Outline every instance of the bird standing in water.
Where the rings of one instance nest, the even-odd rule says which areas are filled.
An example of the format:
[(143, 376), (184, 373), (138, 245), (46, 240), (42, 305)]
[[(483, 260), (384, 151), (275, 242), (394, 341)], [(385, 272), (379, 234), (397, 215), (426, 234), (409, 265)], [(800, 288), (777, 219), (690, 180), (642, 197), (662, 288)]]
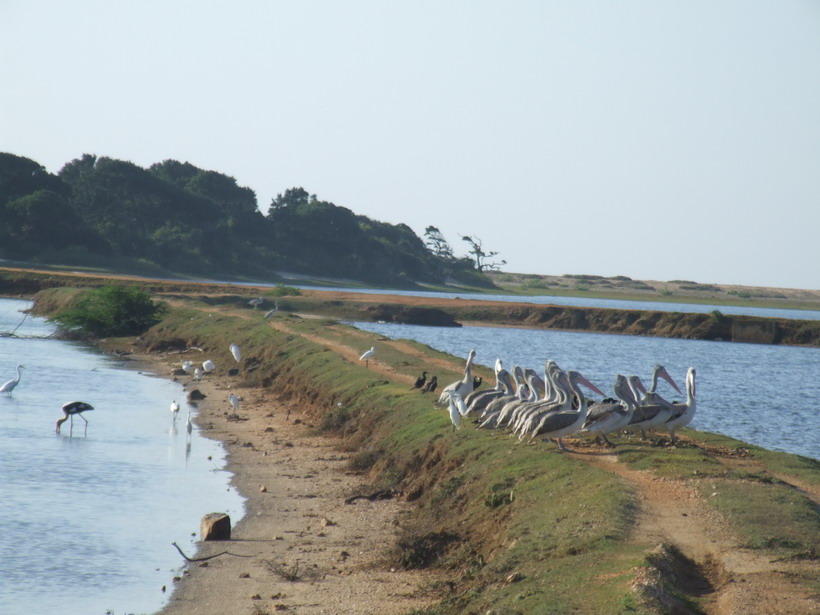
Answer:
[(87, 433), (88, 420), (80, 413), (90, 410), (94, 410), (93, 406), (85, 402), (80, 401), (68, 402), (62, 406), (64, 417), (57, 420), (56, 425), (56, 433), (60, 433), (61, 425), (67, 420), (71, 419), (70, 428), (70, 436), (73, 431), (73, 416), (77, 415), (85, 421), (85, 432)]
[(170, 410), (172, 414), (172, 420), (175, 422), (177, 418), (179, 411), (180, 407), (178, 403), (174, 400), (170, 406)]
[(19, 383), (21, 375), (19, 370), (25, 367), (19, 363), (16, 368), (17, 372), (17, 377), (6, 382), (0, 387), (0, 392), (6, 393), (10, 397), (13, 390)]

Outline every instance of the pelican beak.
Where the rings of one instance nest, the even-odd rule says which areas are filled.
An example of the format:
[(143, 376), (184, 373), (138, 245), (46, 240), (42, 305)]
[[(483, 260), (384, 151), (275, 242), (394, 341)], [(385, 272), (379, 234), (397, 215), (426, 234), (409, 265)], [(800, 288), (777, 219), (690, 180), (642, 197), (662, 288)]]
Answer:
[(579, 375), (578, 379), (578, 383), (582, 384), (589, 389), (602, 397), (607, 397), (599, 388), (589, 381), (585, 376)]
[(658, 375), (663, 378), (670, 383), (673, 388), (680, 394), (682, 393), (678, 386), (674, 381), (667, 371), (665, 367), (659, 371)]

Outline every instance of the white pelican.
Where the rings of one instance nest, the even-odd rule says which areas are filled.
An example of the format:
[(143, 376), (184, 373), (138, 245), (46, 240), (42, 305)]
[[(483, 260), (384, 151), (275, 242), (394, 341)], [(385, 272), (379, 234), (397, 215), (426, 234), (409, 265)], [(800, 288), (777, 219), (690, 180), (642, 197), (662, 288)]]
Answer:
[(174, 422), (176, 421), (179, 411), (180, 407), (178, 403), (174, 400), (171, 404), (170, 406), (170, 410), (172, 414), (172, 418)]
[(513, 433), (519, 433), (519, 440), (538, 427), (548, 413), (556, 411), (567, 411), (572, 410), (573, 396), (563, 383), (565, 376), (562, 370), (554, 360), (546, 360), (544, 367), (545, 394), (544, 399), (527, 404), (518, 415), (512, 426)]
[(215, 369), (215, 364), (212, 360), (208, 359), (202, 363), (202, 368), (206, 373), (211, 371)]
[(646, 438), (646, 430), (654, 428), (666, 422), (672, 415), (673, 409), (672, 404), (656, 393), (650, 396), (638, 376), (632, 375), (627, 379), (634, 397), (639, 400), (631, 419), (623, 428), (630, 431), (641, 430), (643, 438)]
[(17, 377), (6, 382), (0, 387), (0, 392), (5, 393), (10, 397), (13, 390), (19, 383), (21, 377), (20, 370), (25, 368), (25, 365), (18, 364), (16, 368), (17, 373)]
[(557, 381), (558, 374), (562, 371), (554, 360), (548, 359), (544, 365), (544, 379), (538, 378), (533, 380), (534, 386), (543, 388), (543, 394), (540, 399), (536, 398), (521, 405), (514, 409), (512, 414), (507, 423), (511, 428), (513, 433), (519, 433), (520, 439), (549, 412), (561, 409), (571, 410), (571, 395)]
[[(517, 411), (525, 405), (536, 402), (538, 398), (538, 389), (535, 380), (538, 377), (534, 369), (527, 368), (524, 370), (527, 386), (521, 389), (522, 393), (521, 395), (506, 403), (503, 407), (496, 421), (496, 427), (504, 427), (510, 424)], [(522, 394), (526, 389), (526, 395)]]
[(85, 402), (77, 401), (67, 403), (62, 406), (64, 417), (57, 420), (56, 425), (56, 433), (60, 433), (61, 426), (66, 420), (71, 419), (70, 428), (70, 435), (73, 431), (73, 416), (77, 415), (85, 421), (85, 431), (87, 431), (88, 420), (80, 413), (95, 409), (91, 405)]
[(690, 423), (696, 411), (696, 388), (695, 381), (696, 371), (694, 367), (689, 367), (686, 378), (687, 401), (684, 403), (673, 403), (673, 412), (672, 417), (663, 424), (661, 428), (670, 432), (673, 444), (676, 441), (675, 430), (684, 427)]
[(664, 366), (660, 365), (656, 365), (653, 370), (651, 385), (643, 398), (638, 401), (656, 402), (655, 396), (657, 396), (656, 390), (658, 383), (658, 378), (662, 378), (665, 380), (681, 395), (682, 393), (678, 386), (668, 373)]
[(623, 401), (617, 402), (603, 402), (594, 404), (588, 411), (588, 415), (582, 430), (602, 438), (606, 445), (611, 447), (615, 445), (607, 438), (607, 434), (618, 431), (627, 425), (631, 419), (636, 407), (636, 403), (627, 379), (623, 374), (618, 374), (613, 388), (617, 397)]
[(531, 438), (542, 437), (557, 439), (559, 448), (566, 451), (562, 438), (575, 433), (581, 429), (587, 417), (587, 401), (579, 386), (581, 384), (603, 397), (604, 395), (598, 388), (577, 371), (571, 370), (560, 377), (578, 400), (579, 406), (577, 410), (561, 411), (550, 413), (542, 420), (537, 429), (532, 433)]
[(524, 381), (524, 370), (519, 366), (513, 366), (511, 376), (514, 387), (504, 395), (499, 396), (489, 402), (479, 417), (482, 422), (479, 424), (479, 428), (492, 428), (496, 427), (497, 421), (504, 406), (509, 402), (517, 398), (522, 398), (530, 393)]
[(472, 378), (471, 371), (472, 364), (476, 355), (476, 351), (472, 348), (468, 355), (463, 378), (446, 386), (443, 390), (438, 401), (440, 405), (447, 403), (447, 398), (452, 394), (456, 394), (463, 398), (473, 390), (474, 386), (474, 382)]
[(241, 362), (241, 352), (239, 346), (234, 343), (229, 344), (229, 349), (232, 355), (236, 362)]
[(484, 410), (492, 400), (509, 393), (513, 392), (513, 385), (511, 377), (508, 371), (503, 368), (501, 359), (496, 359), (495, 370), (496, 383), (494, 388), (478, 391), (474, 391), (467, 396), (464, 401), (468, 408), (467, 414)]
[(359, 358), (360, 361), (363, 360), (366, 362), (366, 367), (370, 366), (369, 365), (369, 359), (373, 357), (375, 354), (375, 347), (371, 347), (371, 348), (362, 354)]

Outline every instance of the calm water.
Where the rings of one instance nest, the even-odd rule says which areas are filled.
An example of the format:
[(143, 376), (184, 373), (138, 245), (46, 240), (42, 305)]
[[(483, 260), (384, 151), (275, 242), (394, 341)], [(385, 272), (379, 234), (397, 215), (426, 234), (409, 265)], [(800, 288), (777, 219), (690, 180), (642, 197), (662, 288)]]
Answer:
[[(554, 359), (563, 369), (578, 369), (605, 392), (610, 394), (616, 373), (639, 374), (648, 385), (653, 365), (664, 364), (684, 393), (685, 374), (689, 365), (697, 368), (697, 412), (691, 426), (696, 429), (719, 433), (767, 448), (820, 459), (820, 349), (555, 331), (478, 327), (447, 328), (356, 322), (354, 326), (395, 339), (411, 339), (452, 354), (466, 357), (471, 347), (477, 350), (476, 363), (492, 367), (499, 356), (508, 370), (513, 365), (532, 368), (542, 373), (545, 359)], [(657, 391), (670, 400), (684, 400), (662, 380)]]
[[(528, 296), (518, 295), (458, 293), (412, 290), (380, 290), (357, 288), (301, 285), (292, 281), (288, 284), (301, 289), (347, 292), (369, 294), (386, 293), (405, 296), (423, 296), (439, 298), (460, 298), (466, 300), (520, 302), (541, 305), (558, 305), (615, 309), (624, 309), (690, 313), (708, 313), (717, 310), (725, 314), (804, 320), (820, 320), (820, 310), (804, 310), (769, 308), (724, 305), (676, 303), (649, 301), (631, 301), (627, 300), (556, 296)], [(208, 280), (214, 283), (273, 288), (279, 284), (266, 284), (258, 282), (229, 282), (217, 280)]]
[(547, 296), (493, 295), (462, 293), (452, 293), (428, 291), (404, 291), (398, 290), (378, 291), (356, 288), (335, 288), (299, 286), (299, 288), (318, 290), (333, 290), (347, 292), (370, 293), (387, 292), (391, 294), (409, 296), (426, 296), (440, 298), (460, 298), (466, 300), (519, 302), (540, 305), (558, 305), (615, 309), (642, 310), (689, 313), (708, 313), (717, 310), (725, 314), (804, 320), (820, 320), (820, 310), (803, 310), (762, 308), (739, 306), (638, 301), (576, 297)]
[[(0, 393), (0, 485), (0, 517), (7, 523), (0, 535), (0, 614), (51, 613), (86, 615), (153, 613), (162, 608), (173, 585), (172, 578), (185, 562), (170, 543), (175, 542), (191, 556), (202, 516), (210, 512), (227, 512), (235, 523), (243, 514), (243, 501), (228, 485), (224, 451), (219, 443), (194, 434), (190, 441), (185, 430), (186, 397), (181, 385), (162, 378), (141, 374), (81, 345), (46, 339), (0, 337), (0, 383), (14, 377), (17, 363), (25, 365), (20, 383), (10, 398)], [(86, 436), (82, 419), (74, 420), (73, 436), (69, 437), (69, 423), (64, 424), (61, 435), (54, 434), (62, 403), (81, 399), (93, 404)], [(8, 332), (18, 324), (27, 302), (0, 299), (0, 332)], [(45, 336), (52, 329), (41, 319), (26, 318), (17, 336)], [(177, 430), (173, 430), (169, 405), (175, 398), (181, 406)]]

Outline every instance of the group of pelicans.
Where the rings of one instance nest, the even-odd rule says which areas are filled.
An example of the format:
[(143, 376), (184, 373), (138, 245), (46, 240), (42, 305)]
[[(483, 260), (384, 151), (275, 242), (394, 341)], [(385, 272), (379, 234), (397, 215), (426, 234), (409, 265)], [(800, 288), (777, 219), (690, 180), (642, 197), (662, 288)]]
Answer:
[[(607, 436), (622, 431), (640, 431), (645, 438), (648, 431), (664, 431), (670, 434), (673, 443), (677, 441), (675, 431), (689, 424), (696, 412), (695, 368), (689, 367), (686, 376), (686, 401), (673, 403), (663, 398), (656, 390), (661, 378), (680, 394), (681, 390), (663, 366), (655, 365), (648, 390), (638, 376), (617, 374), (614, 385), (615, 398), (607, 398), (603, 392), (580, 373), (574, 370), (564, 371), (552, 359), (545, 362), (542, 376), (534, 370), (515, 367), (510, 372), (503, 368), (501, 359), (497, 359), (495, 365), (495, 388), (477, 390), (471, 369), (476, 353), (472, 349), (468, 356), (463, 378), (447, 386), (442, 391), (437, 403), (448, 406), (454, 430), (460, 428), (463, 417), (476, 416), (479, 428), (503, 428), (518, 436), (519, 440), (540, 438), (556, 440), (561, 450), (567, 450), (563, 442), (565, 436), (585, 433), (601, 439), (609, 446), (614, 446)], [(601, 402), (588, 400), (581, 387), (591, 390), (603, 398)]]

